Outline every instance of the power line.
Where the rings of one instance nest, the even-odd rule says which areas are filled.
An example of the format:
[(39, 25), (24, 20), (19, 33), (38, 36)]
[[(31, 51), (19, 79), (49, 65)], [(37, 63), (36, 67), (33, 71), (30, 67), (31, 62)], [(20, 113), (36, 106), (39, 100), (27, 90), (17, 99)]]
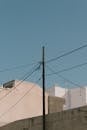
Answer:
[(48, 74), (46, 75), (50, 75), (48, 76), (55, 74), (57, 74), (68, 71), (78, 68), (82, 67), (86, 65), (87, 65), (87, 62), (80, 64), (67, 68), (60, 70), (54, 73)]
[[(4, 72), (11, 71), (23, 68), (28, 67), (37, 63), (30, 63), (32, 64), (25, 64), (21, 65), (8, 68), (7, 68), (0, 70), (0, 73)], [(40, 62), (36, 62), (38, 63)]]
[(87, 43), (86, 45), (81, 46), (77, 48), (65, 53), (55, 58), (49, 59), (51, 60), (46, 61), (46, 63), (49, 63), (62, 58), (71, 54), (73, 54), (73, 53), (83, 49), (87, 47)]
[[(7, 110), (3, 113), (0, 115), (0, 117), (1, 119), (3, 115), (4, 116), (6, 114), (13, 108), (20, 102), (21, 102), (21, 101), (26, 95), (30, 93), (30, 91), (34, 88), (35, 84), (34, 83), (31, 87), (20, 99)], [(36, 82), (40, 81), (41, 78), (39, 78)]]
[[(10, 91), (4, 95), (4, 96), (0, 98), (0, 101), (7, 97), (10, 93), (14, 91), (17, 87), (23, 83), (23, 81), (29, 78), (33, 73), (39, 69), (40, 65), (37, 67), (35, 65), (35, 68), (34, 66), (32, 71), (27, 73), (27, 74), (23, 79), (23, 80), (22, 80), (12, 89), (10, 90), (12, 91)], [(3, 90), (4, 92), (4, 89)]]
[(72, 84), (78, 87), (80, 87), (82, 86), (78, 84), (73, 82), (73, 81), (70, 80), (61, 75), (57, 74), (52, 68), (47, 65), (47, 66), (51, 72), (55, 74), (64, 80), (70, 83), (71, 84)]
[(30, 74), (28, 72), (22, 81), (19, 81), (21, 82), (16, 85), (17, 88), (23, 81), (24, 81), (28, 78), (36, 71), (40, 69), (41, 64), (40, 64), (36, 67), (37, 68), (33, 70)]

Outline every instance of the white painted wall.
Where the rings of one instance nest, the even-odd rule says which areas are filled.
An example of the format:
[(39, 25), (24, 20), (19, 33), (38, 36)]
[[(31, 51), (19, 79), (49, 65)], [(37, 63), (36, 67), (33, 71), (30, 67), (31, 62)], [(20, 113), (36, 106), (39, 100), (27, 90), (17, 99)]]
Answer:
[(57, 86), (59, 87), (55, 86), (55, 96), (61, 97), (65, 97), (66, 91), (68, 91), (64, 88)]
[(68, 91), (65, 97), (66, 103), (66, 109), (69, 109), (78, 107), (86, 105), (86, 91), (85, 87), (81, 87), (83, 88), (76, 88), (68, 89)]
[(66, 89), (59, 86), (56, 86), (49, 88), (45, 91), (47, 91), (49, 95), (59, 97), (64, 97), (66, 92)]
[[(87, 105), (87, 87), (77, 88), (66, 89), (59, 86), (55, 86), (49, 90), (46, 91), (50, 94), (49, 95), (53, 94), (52, 95), (59, 97), (65, 98), (65, 101), (64, 110), (70, 109), (82, 106)], [(50, 91), (51, 89), (51, 93)]]

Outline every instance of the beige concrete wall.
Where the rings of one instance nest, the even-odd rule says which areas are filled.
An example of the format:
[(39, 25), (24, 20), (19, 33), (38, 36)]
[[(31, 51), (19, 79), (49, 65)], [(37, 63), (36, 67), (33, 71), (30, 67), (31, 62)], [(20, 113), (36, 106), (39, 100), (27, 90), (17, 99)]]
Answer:
[(63, 111), (63, 106), (65, 102), (66, 101), (62, 98), (50, 96), (48, 98), (48, 113), (60, 112)]
[[(15, 81), (15, 86), (12, 88), (3, 88), (0, 93), (0, 125), (1, 125), (11, 122), (22, 119), (26, 118), (33, 117), (37, 116), (42, 115), (42, 89), (37, 85), (32, 83), (26, 82), (22, 82), (24, 83), (20, 84), (21, 81)], [(46, 94), (46, 113), (48, 113), (48, 94)]]
[[(46, 130), (87, 130), (87, 106), (79, 108), (73, 110), (69, 110), (61, 112), (50, 114), (46, 116)], [(42, 130), (42, 117), (37, 117), (29, 119), (28, 119), (17, 121), (7, 125), (8, 126), (0, 127), (0, 130)]]
[[(29, 118), (42, 115), (43, 110), (42, 97), (42, 89), (41, 87), (35, 84), (27, 82), (22, 82), (22, 84), (21, 85), (21, 81), (14, 81), (13, 79), (13, 81), (6, 83), (0, 92), (0, 126), (18, 120), (26, 118)], [(49, 99), (48, 100), (48, 95), (49, 94), (45, 93), (45, 106), (46, 114), (48, 114), (48, 109), (49, 111), (49, 113), (58, 112), (58, 111), (62, 111), (64, 102), (64, 99), (56, 97), (49, 97)], [(11, 89), (11, 86), (13, 83), (13, 87)], [(10, 88), (8, 88), (9, 86)]]

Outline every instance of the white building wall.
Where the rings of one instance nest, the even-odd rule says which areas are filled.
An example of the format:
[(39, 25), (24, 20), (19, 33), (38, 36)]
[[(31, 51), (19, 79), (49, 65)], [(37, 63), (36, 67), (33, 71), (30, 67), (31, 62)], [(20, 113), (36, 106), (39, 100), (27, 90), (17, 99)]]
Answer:
[(63, 88), (55, 86), (55, 96), (62, 97), (64, 97), (66, 92), (65, 88)]
[(70, 109), (82, 106), (87, 105), (87, 87), (85, 87), (79, 88), (81, 87), (77, 88), (73, 88), (67, 89), (57, 86), (54, 86), (56, 87), (52, 87), (56, 89), (52, 89), (52, 88), (50, 89), (54, 91), (51, 91), (51, 94), (49, 89), (49, 92), (48, 90), (49, 95), (54, 94), (54, 96), (58, 97), (65, 98), (65, 101), (64, 110)]
[(66, 89), (59, 86), (54, 86), (54, 87), (47, 89), (48, 94), (52, 96), (60, 97), (64, 97), (66, 92)]
[(69, 89), (69, 90), (68, 94), (67, 92), (68, 96), (67, 95), (68, 99), (66, 100), (70, 100), (68, 102), (69, 107), (68, 105), (68, 108), (74, 108), (86, 105), (86, 92), (85, 94), (86, 90), (83, 86), (83, 88), (77, 88)]

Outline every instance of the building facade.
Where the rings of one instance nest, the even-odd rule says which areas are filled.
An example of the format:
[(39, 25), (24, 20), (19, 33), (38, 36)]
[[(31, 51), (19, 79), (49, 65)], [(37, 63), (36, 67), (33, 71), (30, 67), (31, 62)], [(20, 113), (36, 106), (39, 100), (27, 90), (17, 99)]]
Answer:
[(63, 107), (64, 110), (72, 109), (73, 108), (77, 108), (78, 107), (87, 105), (87, 87), (81, 87), (73, 88), (67, 89), (69, 88), (63, 88), (59, 86), (54, 86), (54, 87), (47, 89), (48, 94), (51, 96), (53, 96), (63, 98), (65, 99), (65, 103)]
[[(42, 94), (42, 88), (38, 85), (36, 84), (23, 81), (14, 80), (9, 82), (8, 82), (2, 85), (4, 86), (0, 89), (0, 126), (1, 126), (14, 121), (23, 119), (28, 118), (34, 117), (42, 115), (43, 111)], [(45, 93), (45, 110), (46, 114), (55, 112), (62, 111), (63, 109), (63, 104), (65, 103), (63, 98), (53, 97), (54, 96), (49, 96), (48, 93)]]
[[(37, 116), (42, 115), (42, 90), (39, 85), (37, 85), (33, 83), (25, 82), (25, 81), (21, 83), (21, 81), (17, 81), (13, 80), (15, 81), (11, 81), (3, 85), (3, 87), (0, 92), (0, 125), (3, 125), (8, 123), (11, 122), (22, 119), (26, 118), (33, 117)], [(45, 97), (46, 101), (45, 99), (46, 106), (45, 111), (46, 109), (46, 115), (48, 112), (48, 95), (49, 94), (45, 93)]]

